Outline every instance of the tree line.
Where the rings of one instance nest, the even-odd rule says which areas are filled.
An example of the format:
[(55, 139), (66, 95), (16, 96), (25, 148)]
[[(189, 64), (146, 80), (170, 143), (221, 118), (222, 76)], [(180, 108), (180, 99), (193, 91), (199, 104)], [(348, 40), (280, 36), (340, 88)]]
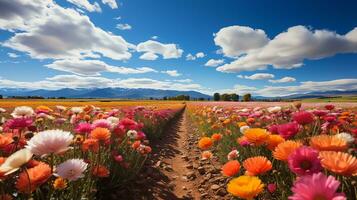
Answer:
[[(222, 94), (218, 93), (214, 93), (213, 98), (214, 101), (239, 101), (239, 97), (240, 98), (238, 94), (234, 93), (224, 93)], [(252, 99), (251, 94), (249, 93), (245, 94), (244, 94), (242, 98), (242, 101), (251, 101)]]

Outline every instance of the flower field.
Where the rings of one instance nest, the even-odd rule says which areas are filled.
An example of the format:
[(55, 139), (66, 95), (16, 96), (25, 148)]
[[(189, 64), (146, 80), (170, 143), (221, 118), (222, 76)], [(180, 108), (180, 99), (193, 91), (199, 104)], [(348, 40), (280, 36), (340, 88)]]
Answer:
[[(279, 199), (302, 200), (332, 200), (357, 199), (357, 160), (356, 156), (357, 116), (355, 105), (306, 104), (296, 103), (260, 103), (256, 102), (243, 104), (225, 103), (211, 103), (196, 103), (188, 104), (187, 109), (190, 120), (198, 129), (200, 134), (197, 143), (201, 151), (203, 160), (208, 160), (215, 168), (219, 167), (222, 175), (226, 178), (226, 189), (231, 196), (240, 199)], [(217, 158), (220, 162), (214, 162)]]
[[(73, 102), (39, 101), (29, 101), (24, 106), (24, 101), (10, 102), (2, 101), (0, 111), (1, 126), (0, 131), (0, 199), (91, 199), (100, 198), (100, 195), (121, 186), (134, 179), (142, 167), (148, 155), (151, 151), (150, 140), (154, 140), (160, 137), (166, 125), (184, 108), (184, 104), (180, 103), (163, 104), (154, 102), (143, 103), (141, 107), (139, 102), (118, 102), (112, 103), (102, 102), (92, 105), (88, 102), (77, 104)], [(106, 104), (102, 107), (97, 106)]]

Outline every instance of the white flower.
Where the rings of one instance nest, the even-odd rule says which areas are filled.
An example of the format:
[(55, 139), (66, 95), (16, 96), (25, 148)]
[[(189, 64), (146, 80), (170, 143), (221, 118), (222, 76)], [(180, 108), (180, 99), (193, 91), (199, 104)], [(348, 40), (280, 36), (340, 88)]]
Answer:
[(5, 174), (3, 175), (8, 175), (18, 170), (21, 166), (25, 164), (31, 159), (33, 155), (28, 149), (24, 148), (17, 151), (8, 157), (5, 161), (0, 167), (0, 172), (3, 173)]
[(135, 139), (137, 136), (137, 131), (135, 130), (130, 130), (127, 132), (127, 136), (131, 139)]
[(280, 112), (282, 108), (279, 106), (273, 106), (275, 107), (271, 107), (267, 108), (268, 112), (271, 113), (275, 113)]
[(242, 126), (241, 128), (240, 126), (240, 131), (242, 134), (246, 133), (244, 132), (250, 128), (251, 127), (247, 126)]
[(82, 112), (83, 112), (83, 108), (81, 107), (72, 107), (71, 110), (71, 112), (75, 113), (73, 114), (78, 114)]
[(73, 135), (69, 132), (64, 131), (60, 130), (45, 130), (47, 131), (40, 132), (38, 133), (30, 139), (27, 143), (26, 148), (27, 148), (34, 154), (39, 156), (43, 156), (47, 155), (51, 153), (58, 154), (62, 153), (68, 150), (69, 149), (69, 145), (72, 143), (73, 139)]
[(227, 158), (228, 160), (232, 160), (236, 159), (239, 155), (239, 152), (236, 150), (232, 150), (232, 151), (228, 153)]
[(111, 129), (113, 129), (119, 122), (119, 118), (115, 117), (111, 117), (113, 116), (109, 117), (106, 119), (110, 124), (111, 125)]
[(59, 105), (58, 106), (57, 104), (56, 109), (60, 111), (65, 111), (66, 109), (66, 107)]
[(336, 135), (336, 137), (337, 137), (344, 140), (348, 143), (351, 143), (355, 141), (354, 137), (350, 134), (348, 133), (343, 132)]
[(6, 109), (2, 108), (0, 108), (0, 113), (5, 113), (6, 111)]
[(84, 177), (84, 176), (83, 172), (87, 169), (87, 165), (89, 164), (85, 163), (82, 159), (70, 159), (60, 164), (56, 167), (56, 171), (55, 175), (68, 180), (73, 181), (74, 181), (80, 178)]
[(31, 107), (25, 106), (19, 106), (18, 108), (17, 106), (11, 114), (11, 116), (15, 118), (22, 117), (30, 117), (34, 115), (34, 111)]

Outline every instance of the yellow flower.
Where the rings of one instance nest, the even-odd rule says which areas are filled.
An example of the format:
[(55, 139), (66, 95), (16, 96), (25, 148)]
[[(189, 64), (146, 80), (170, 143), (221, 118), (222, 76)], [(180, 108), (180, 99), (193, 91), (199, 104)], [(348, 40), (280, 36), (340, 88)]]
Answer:
[(227, 191), (231, 194), (238, 197), (249, 200), (254, 198), (255, 197), (260, 193), (263, 191), (264, 185), (258, 177), (252, 176), (246, 176), (244, 175), (237, 178), (232, 179), (228, 184), (227, 187)]
[(66, 180), (59, 177), (54, 181), (53, 185), (54, 189), (59, 190), (65, 189), (67, 186), (67, 182)]

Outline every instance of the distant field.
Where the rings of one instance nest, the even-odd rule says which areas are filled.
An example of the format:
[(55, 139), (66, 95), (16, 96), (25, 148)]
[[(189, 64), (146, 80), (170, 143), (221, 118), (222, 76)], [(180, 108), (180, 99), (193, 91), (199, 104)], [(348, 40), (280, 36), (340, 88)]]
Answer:
[(142, 106), (147, 106), (166, 107), (170, 105), (182, 103), (182, 101), (166, 101), (144, 100), (134, 100), (112, 99), (0, 99), (0, 107), (5, 108), (12, 108), (18, 106), (27, 106), (36, 107), (42, 105), (52, 107), (59, 105), (68, 107), (75, 106), (80, 106), (91, 105), (103, 108), (121, 107)]
[(357, 96), (342, 96), (344, 97), (328, 98), (317, 98), (305, 99), (301, 101), (303, 102), (357, 102)]

